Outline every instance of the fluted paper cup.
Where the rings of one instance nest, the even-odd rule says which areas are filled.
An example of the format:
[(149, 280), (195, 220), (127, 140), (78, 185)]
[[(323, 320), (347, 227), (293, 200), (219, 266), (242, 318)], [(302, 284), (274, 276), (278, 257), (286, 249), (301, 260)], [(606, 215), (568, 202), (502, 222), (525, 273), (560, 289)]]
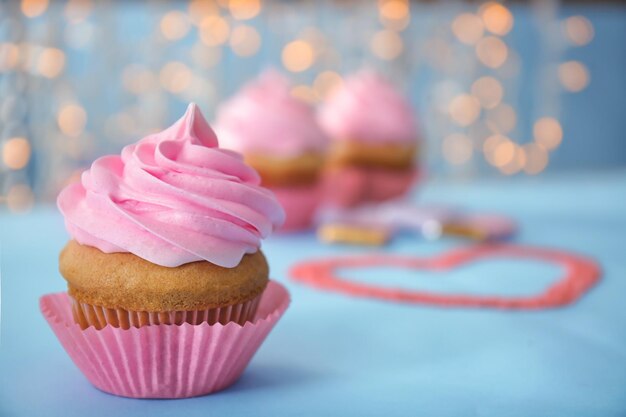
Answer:
[(254, 319), (262, 294), (246, 302), (223, 307), (213, 308), (202, 310), (162, 312), (132, 311), (119, 308), (107, 308), (80, 302), (71, 297), (73, 317), (83, 330), (91, 326), (101, 329), (108, 325), (125, 329), (150, 325), (169, 324), (179, 325), (183, 323), (196, 324), (206, 322), (210, 325), (217, 323), (226, 324), (231, 321), (242, 325)]
[(125, 329), (107, 326), (100, 330), (90, 327), (84, 330), (73, 320), (71, 298), (65, 293), (49, 294), (40, 298), (40, 309), (67, 353), (90, 382), (100, 390), (117, 395), (135, 398), (183, 398), (204, 395), (226, 388), (237, 380), (261, 344), (290, 304), (289, 295), (285, 287), (271, 280), (263, 294), (254, 320), (241, 325), (234, 322), (210, 325), (206, 322), (194, 325), (187, 323), (176, 325), (161, 324)]

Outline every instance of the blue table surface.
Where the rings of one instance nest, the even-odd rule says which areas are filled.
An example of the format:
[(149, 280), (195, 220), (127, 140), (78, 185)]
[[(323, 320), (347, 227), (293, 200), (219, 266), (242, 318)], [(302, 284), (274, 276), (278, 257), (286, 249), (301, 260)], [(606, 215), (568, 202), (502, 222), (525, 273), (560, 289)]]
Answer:
[[(521, 231), (514, 241), (525, 244), (564, 249), (596, 258), (604, 272), (601, 282), (575, 304), (564, 308), (538, 311), (500, 311), (485, 309), (448, 309), (353, 298), (318, 290), (288, 280), (287, 269), (297, 260), (333, 254), (350, 254), (380, 251), (427, 256), (469, 243), (451, 238), (430, 242), (406, 236), (398, 239), (384, 250), (320, 245), (311, 233), (273, 236), (263, 244), (275, 279), (287, 285), (293, 298), (291, 306), (261, 348), (239, 381), (229, 389), (207, 397), (179, 400), (133, 400), (108, 395), (92, 387), (66, 355), (37, 308), (40, 295), (64, 290), (65, 283), (57, 271), (57, 255), (67, 238), (60, 216), (53, 207), (40, 207), (25, 215), (0, 214), (0, 232), (2, 236), (2, 313), (0, 351), (0, 416), (238, 416), (259, 415), (318, 416), (322, 415), (529, 416), (626, 416), (626, 315), (623, 299), (626, 293), (626, 171), (617, 171), (520, 179), (498, 179), (475, 182), (432, 182), (416, 196), (422, 202), (456, 204), (472, 209), (504, 212), (520, 221)], [(434, 291), (500, 294), (531, 294), (559, 277), (560, 267), (543, 263), (504, 259), (479, 263), (445, 274), (399, 271), (386, 268), (342, 272), (345, 278)]]

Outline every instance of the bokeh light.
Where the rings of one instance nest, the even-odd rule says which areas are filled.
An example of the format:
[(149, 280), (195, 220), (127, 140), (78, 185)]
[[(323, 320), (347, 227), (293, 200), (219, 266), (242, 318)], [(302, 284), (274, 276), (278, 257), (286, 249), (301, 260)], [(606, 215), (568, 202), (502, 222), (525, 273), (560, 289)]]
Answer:
[(170, 11), (161, 18), (160, 25), (161, 32), (166, 39), (171, 40), (178, 40), (184, 38), (190, 30), (190, 23), (187, 15), (179, 11)]
[(258, 15), (261, 9), (261, 0), (228, 0), (228, 8), (231, 14), (235, 19), (240, 20), (245, 20), (253, 18)]
[(530, 143), (523, 146), (525, 152), (526, 158), (526, 163), (524, 167), (524, 171), (528, 174), (534, 175), (539, 173), (543, 171), (547, 166), (549, 161), (549, 156), (547, 150), (540, 145), (534, 143)]
[(77, 137), (84, 131), (87, 121), (87, 115), (83, 107), (77, 104), (67, 104), (60, 109), (57, 118), (58, 125), (61, 132), (70, 137)]
[(566, 19), (563, 23), (563, 31), (567, 39), (573, 44), (579, 46), (586, 45), (591, 42), (594, 36), (594, 29), (592, 24), (588, 19), (583, 16), (573, 16)]
[(23, 168), (29, 163), (31, 152), (31, 147), (29, 142), (26, 138), (20, 137), (15, 137), (6, 140), (2, 148), (2, 160), (5, 166), (13, 170), (18, 170)]
[(24, 184), (18, 184), (11, 187), (8, 192), (6, 197), (7, 205), (8, 209), (12, 212), (17, 213), (25, 212), (31, 209), (34, 203), (34, 195), (32, 189), (28, 185)]
[(471, 92), (479, 101), (482, 107), (488, 109), (494, 108), (496, 106), (501, 102), (504, 92), (502, 85), (497, 79), (489, 76), (484, 76), (474, 82), (471, 87)]
[(296, 40), (286, 44), (282, 51), (282, 63), (286, 69), (292, 72), (301, 72), (310, 68), (314, 62), (314, 51), (312, 46), (307, 42), (303, 40)]
[(523, 169), (526, 164), (526, 153), (523, 147), (513, 144), (514, 148), (514, 152), (513, 157), (509, 162), (499, 167), (500, 171), (501, 172), (506, 175), (511, 175), (515, 174), (519, 172)]
[(404, 49), (404, 44), (402, 38), (396, 31), (385, 29), (375, 33), (371, 41), (371, 49), (374, 55), (383, 60), (392, 60), (400, 56)]
[(582, 91), (589, 84), (590, 78), (589, 72), (586, 66), (582, 63), (578, 61), (570, 61), (560, 64), (558, 71), (559, 79), (562, 85), (567, 91), (574, 92)]
[(27, 17), (32, 18), (42, 15), (47, 9), (49, 4), (49, 0), (21, 0), (21, 10), (23, 14)]
[(511, 163), (515, 157), (516, 145), (510, 139), (503, 135), (496, 134), (486, 139), (483, 148), (486, 160), (492, 165), (499, 168)]
[(304, 85), (297, 85), (292, 88), (290, 92), (292, 96), (298, 99), (308, 103), (313, 104), (318, 101), (318, 98), (315, 91), (310, 86)]
[(204, 69), (214, 68), (221, 60), (222, 54), (222, 50), (218, 47), (209, 47), (205, 45), (201, 42), (197, 42), (191, 49), (191, 55), (193, 62)]
[(484, 23), (486, 29), (490, 32), (500, 36), (503, 36), (510, 32), (513, 27), (514, 21), (512, 13), (502, 4), (494, 2), (487, 2), (481, 6), (479, 13)]
[(457, 124), (461, 126), (467, 126), (476, 121), (480, 114), (480, 103), (475, 97), (466, 94), (462, 94), (455, 97), (450, 103), (448, 108), (451, 119)]
[(211, 1), (203, 0), (190, 0), (188, 8), (188, 15), (191, 22), (196, 25), (200, 26), (203, 19), (210, 15), (214, 15), (218, 14), (219, 10), (219, 6), (215, 2)]
[(476, 46), (476, 56), (482, 64), (490, 68), (497, 68), (503, 65), (507, 58), (508, 52), (508, 47), (502, 40), (496, 37), (490, 36), (491, 37), (486, 37), (480, 40)]
[(452, 31), (459, 41), (465, 44), (472, 45), (476, 44), (482, 37), (484, 32), (484, 26), (482, 20), (476, 15), (469, 13), (463, 13), (455, 18), (452, 24)]
[(473, 151), (473, 145), (471, 139), (465, 135), (460, 133), (454, 133), (443, 138), (442, 147), (442, 153), (446, 161), (454, 165), (460, 165), (466, 163), (471, 159)]
[(84, 21), (90, 14), (93, 8), (92, 0), (68, 0), (64, 11), (65, 16), (67, 20), (74, 24)]
[(313, 86), (314, 91), (317, 96), (323, 99), (332, 91), (336, 88), (342, 85), (343, 81), (342, 77), (338, 73), (331, 71), (324, 71), (317, 75), (314, 81)]
[(216, 15), (209, 15), (202, 19), (199, 29), (201, 41), (208, 46), (214, 46), (224, 44), (228, 39), (230, 31), (230, 27), (227, 21), (221, 17)]
[(547, 150), (551, 150), (559, 146), (563, 137), (563, 133), (561, 125), (556, 119), (549, 117), (543, 117), (536, 121), (533, 127), (533, 133), (535, 142)]
[(14, 69), (19, 63), (20, 55), (19, 47), (13, 43), (6, 42), (4, 43), (0, 43), (0, 71), (2, 72)]
[(229, 43), (231, 48), (235, 54), (244, 57), (248, 57), (254, 55), (259, 51), (261, 44), (261, 37), (254, 27), (246, 25), (239, 25), (234, 27), (231, 33)]
[(488, 127), (497, 133), (507, 134), (515, 129), (517, 122), (517, 114), (514, 108), (508, 104), (502, 103), (493, 108), (488, 110), (486, 119)]
[(164, 65), (159, 74), (159, 79), (162, 86), (168, 91), (174, 93), (179, 93), (188, 88), (192, 80), (192, 72), (184, 63), (177, 61), (171, 61)]
[(43, 76), (47, 78), (55, 78), (61, 74), (65, 66), (65, 53), (61, 50), (57, 48), (45, 48), (39, 55), (37, 66), (37, 71)]
[(122, 84), (126, 90), (134, 94), (143, 94), (157, 87), (158, 85), (158, 79), (155, 73), (141, 65), (135, 64), (131, 64), (124, 69), (122, 73)]
[(398, 31), (404, 30), (410, 22), (410, 5), (408, 0), (388, 0), (380, 2), (379, 11), (379, 17), (381, 22), (386, 28)]

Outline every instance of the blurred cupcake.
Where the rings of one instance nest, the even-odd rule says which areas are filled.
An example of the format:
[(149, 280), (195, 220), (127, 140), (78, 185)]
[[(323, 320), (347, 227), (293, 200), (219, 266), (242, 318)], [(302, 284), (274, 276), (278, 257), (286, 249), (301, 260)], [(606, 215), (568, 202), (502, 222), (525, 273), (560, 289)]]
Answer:
[(68, 283), (68, 293), (44, 296), (40, 302), (42, 311), (68, 353), (92, 383), (102, 390), (123, 396), (173, 398), (205, 394), (223, 388), (236, 380), (264, 338), (287, 306), (289, 296), (281, 285), (268, 280), (268, 265), (260, 249), (260, 241), (283, 222), (284, 213), (272, 193), (261, 187), (259, 175), (243, 162), (238, 154), (218, 148), (217, 138), (193, 103), (182, 118), (165, 131), (151, 135), (123, 149), (121, 156), (107, 156), (97, 159), (82, 176), (81, 181), (65, 188), (58, 197), (58, 204), (72, 239), (60, 255), (60, 271)]
[(413, 108), (407, 100), (383, 77), (371, 71), (362, 71), (346, 79), (343, 84), (332, 91), (319, 110), (318, 119), (321, 127), (331, 139), (330, 149), (325, 173), (326, 197), (331, 205), (352, 206), (365, 202), (386, 200), (403, 195), (412, 185), (416, 177), (415, 159), (418, 149), (418, 130)]
[(236, 95), (218, 109), (216, 127), (221, 146), (242, 153), (246, 162), (258, 171), (263, 185), (273, 191), (286, 211), (286, 220), (282, 230), (296, 230), (310, 227), (316, 208), (320, 202), (321, 192), (320, 174), (323, 167), (327, 141), (326, 137), (317, 124), (313, 110), (310, 106), (290, 95), (289, 81), (277, 72), (269, 71), (261, 75), (258, 79), (247, 85)]

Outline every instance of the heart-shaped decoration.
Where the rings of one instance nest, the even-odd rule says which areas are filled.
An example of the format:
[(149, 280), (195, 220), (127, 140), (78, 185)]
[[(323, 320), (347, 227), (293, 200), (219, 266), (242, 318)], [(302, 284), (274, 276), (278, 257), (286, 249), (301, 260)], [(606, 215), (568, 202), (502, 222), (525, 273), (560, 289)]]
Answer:
[[(480, 245), (454, 250), (432, 258), (421, 258), (383, 254), (335, 258), (302, 262), (294, 266), (289, 272), (292, 279), (324, 289), (361, 297), (375, 298), (392, 301), (453, 307), (481, 307), (507, 309), (536, 309), (556, 307), (572, 303), (584, 294), (601, 277), (600, 267), (592, 260), (563, 251), (505, 244)], [(380, 287), (375, 285), (343, 280), (335, 273), (338, 268), (356, 267), (393, 266), (442, 272), (462, 266), (468, 262), (500, 257), (517, 258), (543, 261), (563, 267), (565, 274), (542, 293), (531, 296), (487, 296), (463, 294), (441, 294), (401, 289), (392, 289)]]

